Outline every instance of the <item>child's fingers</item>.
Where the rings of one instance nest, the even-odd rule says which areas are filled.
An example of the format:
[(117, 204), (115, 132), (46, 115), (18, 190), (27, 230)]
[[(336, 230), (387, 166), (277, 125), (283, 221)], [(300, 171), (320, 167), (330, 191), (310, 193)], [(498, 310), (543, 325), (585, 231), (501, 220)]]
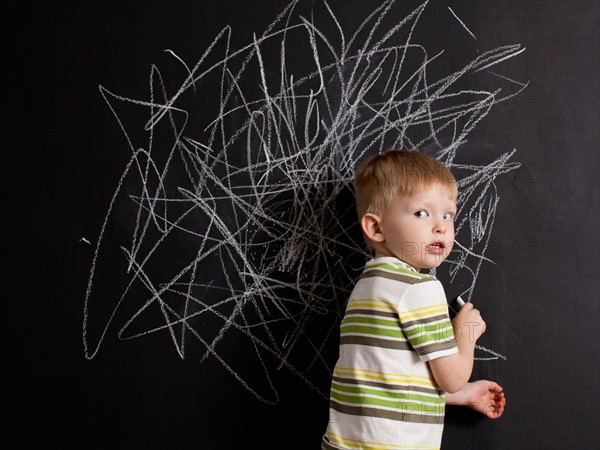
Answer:
[(466, 302), (461, 308), (462, 311), (464, 309), (466, 311), (472, 310), (474, 307), (473, 303), (469, 302)]
[(497, 393), (502, 393), (503, 389), (500, 385), (495, 382), (491, 381), (490, 383), (489, 390), (494, 392)]

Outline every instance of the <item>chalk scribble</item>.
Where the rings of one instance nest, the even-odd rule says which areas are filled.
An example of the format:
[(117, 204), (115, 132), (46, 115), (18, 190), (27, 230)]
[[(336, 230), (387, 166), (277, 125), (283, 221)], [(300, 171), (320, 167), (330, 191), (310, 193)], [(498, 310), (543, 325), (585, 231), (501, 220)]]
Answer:
[[(166, 50), (173, 64), (169, 80), (154, 65), (149, 72), (149, 93), (147, 99), (134, 99), (99, 87), (122, 132), (130, 155), (111, 200), (96, 245), (85, 298), (83, 337), (85, 356), (93, 359), (109, 335), (125, 339), (165, 336), (182, 359), (191, 354), (201, 362), (213, 357), (254, 396), (269, 403), (278, 401), (271, 365), (291, 371), (318, 392), (313, 373), (329, 370), (322, 352), (336, 335), (346, 299), (368, 254), (357, 229), (351, 190), (353, 172), (356, 162), (391, 145), (420, 149), (434, 154), (456, 172), (460, 189), (455, 248), (446, 265), (448, 280), (468, 280), (462, 293), (471, 296), (483, 263), (492, 261), (486, 256), (499, 198), (495, 182), (497, 177), (520, 166), (511, 160), (515, 149), (496, 155), (487, 164), (469, 164), (459, 159), (469, 134), (493, 106), (521, 92), (528, 85), (489, 70), (524, 51), (520, 45), (507, 45), (476, 54), (465, 66), (432, 80), (431, 71), (441, 53), (431, 55), (412, 38), (427, 2), (384, 28), (385, 17), (396, 14), (393, 0), (379, 4), (349, 36), (329, 5), (324, 1), (316, 6), (337, 31), (330, 36), (297, 11), (298, 2), (291, 2), (260, 36), (241, 48), (231, 49), (232, 29), (225, 27), (192, 67), (186, 64), (174, 50)], [(506, 81), (507, 89), (466, 88), (466, 81), (483, 72)], [(261, 375), (246, 376), (247, 367), (231, 357), (233, 344)], [(477, 39), (452, 10), (459, 23), (457, 39)], [(480, 347), (484, 359), (506, 358), (497, 352)], [(183, 74), (178, 82), (172, 79), (173, 73)]]

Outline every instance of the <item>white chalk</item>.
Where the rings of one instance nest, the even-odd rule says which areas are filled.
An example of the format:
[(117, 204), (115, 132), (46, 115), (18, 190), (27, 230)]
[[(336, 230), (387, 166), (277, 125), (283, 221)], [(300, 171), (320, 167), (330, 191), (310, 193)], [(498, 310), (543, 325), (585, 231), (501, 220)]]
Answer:
[(464, 306), (465, 302), (459, 295), (456, 300), (460, 307)]

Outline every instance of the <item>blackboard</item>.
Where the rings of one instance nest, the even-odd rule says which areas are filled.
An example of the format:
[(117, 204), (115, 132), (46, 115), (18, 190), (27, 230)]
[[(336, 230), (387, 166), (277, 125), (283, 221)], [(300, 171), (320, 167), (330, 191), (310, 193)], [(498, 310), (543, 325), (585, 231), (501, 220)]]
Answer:
[(327, 421), (327, 391), (337, 352), (337, 328), (347, 293), (367, 256), (354, 220), (350, 179), (355, 162), (391, 144), (409, 145), (448, 161), (461, 184), (461, 212), (457, 221), (459, 248), (437, 272), (450, 298), (463, 293), (479, 306), (489, 325), (478, 349), (473, 378), (496, 379), (505, 389), (509, 405), (503, 417), (493, 422), (461, 408), (448, 407), (443, 449), (595, 449), (599, 443), (598, 283), (599, 3), (591, 1), (516, 2), (232, 1), (191, 2), (62, 2), (23, 4), (13, 19), (22, 27), (13, 31), (17, 81), (6, 88), (19, 105), (19, 134), (11, 143), (9, 177), (16, 192), (9, 198), (17, 233), (7, 238), (12, 263), (8, 273), (16, 287), (6, 319), (11, 335), (10, 394), (14, 436), (26, 447), (172, 449), (317, 448)]

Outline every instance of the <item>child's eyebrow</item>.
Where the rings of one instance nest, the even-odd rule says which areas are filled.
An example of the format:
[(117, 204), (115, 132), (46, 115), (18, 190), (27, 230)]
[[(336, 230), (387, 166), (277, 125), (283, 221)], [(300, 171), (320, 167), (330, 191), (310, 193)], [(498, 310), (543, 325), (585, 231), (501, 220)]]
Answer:
[[(406, 203), (409, 208), (425, 208), (432, 209), (434, 204), (426, 200), (413, 199), (409, 199)], [(457, 212), (457, 205), (455, 201), (449, 201), (447, 204), (447, 208), (441, 208), (446, 209), (450, 211)]]

